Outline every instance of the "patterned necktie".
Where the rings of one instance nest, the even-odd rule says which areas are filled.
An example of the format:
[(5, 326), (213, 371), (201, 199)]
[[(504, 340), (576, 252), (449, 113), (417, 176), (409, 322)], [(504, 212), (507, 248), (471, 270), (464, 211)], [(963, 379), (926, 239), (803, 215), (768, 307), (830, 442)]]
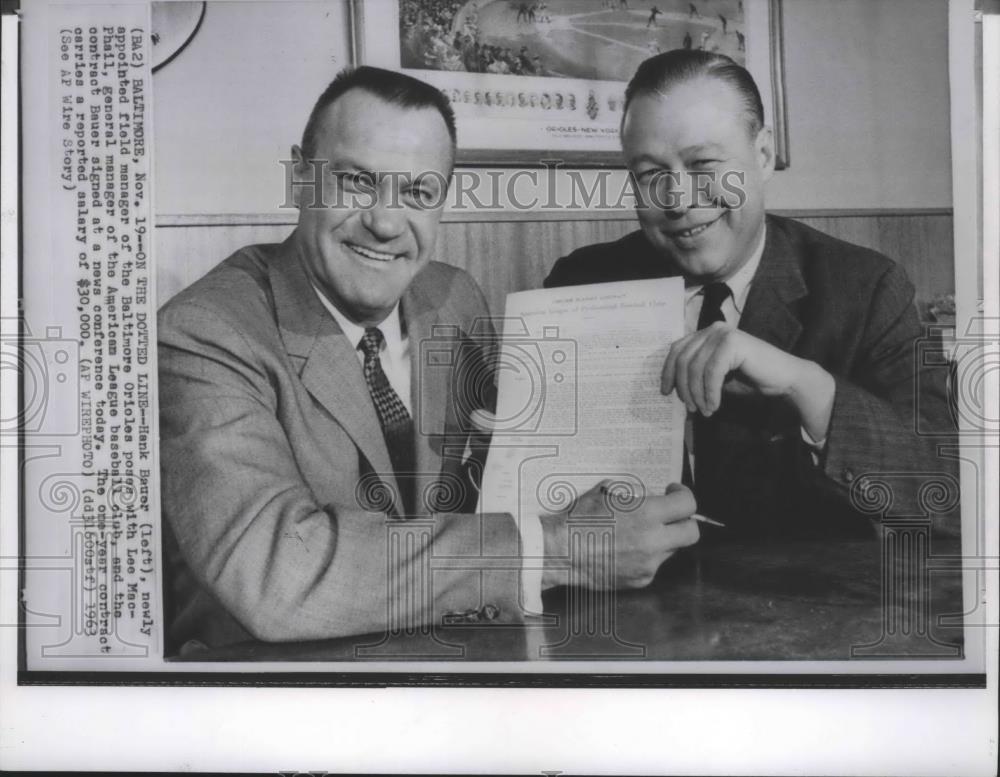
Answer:
[[(716, 455), (716, 442), (711, 418), (706, 418), (699, 413), (695, 413), (692, 422), (692, 435), (694, 439), (694, 449), (699, 472), (705, 473), (714, 471)], [(725, 317), (722, 311), (722, 305), (731, 294), (730, 288), (723, 282), (715, 282), (706, 285), (702, 290), (703, 298), (696, 329), (700, 330), (717, 322), (725, 322)], [(693, 486), (694, 479), (691, 472), (689, 459), (685, 451), (682, 482), (689, 487)]]
[(384, 338), (380, 329), (373, 327), (366, 329), (358, 345), (364, 356), (363, 372), (383, 433), (390, 457), (402, 494), (401, 512), (410, 514), (414, 505), (413, 500), (415, 453), (414, 427), (411, 417), (402, 401), (390, 384), (382, 368), (380, 357), (380, 351)]

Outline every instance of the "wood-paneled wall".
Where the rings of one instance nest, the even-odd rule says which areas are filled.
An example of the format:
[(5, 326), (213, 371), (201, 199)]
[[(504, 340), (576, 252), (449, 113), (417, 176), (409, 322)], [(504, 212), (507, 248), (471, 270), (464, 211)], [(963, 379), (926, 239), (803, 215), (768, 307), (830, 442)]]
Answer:
[[(495, 314), (501, 314), (507, 292), (539, 287), (555, 260), (579, 246), (613, 240), (638, 227), (634, 219), (595, 214), (593, 218), (456, 221), (445, 221), (441, 226), (435, 258), (468, 270), (481, 285)], [(915, 286), (921, 309), (934, 296), (954, 290), (954, 269), (951, 212), (946, 210), (922, 211), (910, 211), (786, 213), (809, 225), (834, 236), (878, 250), (903, 264)], [(293, 229), (293, 222), (269, 217), (236, 216), (172, 217), (160, 217), (156, 231), (157, 291), (161, 304), (241, 246), (254, 243), (282, 241)]]

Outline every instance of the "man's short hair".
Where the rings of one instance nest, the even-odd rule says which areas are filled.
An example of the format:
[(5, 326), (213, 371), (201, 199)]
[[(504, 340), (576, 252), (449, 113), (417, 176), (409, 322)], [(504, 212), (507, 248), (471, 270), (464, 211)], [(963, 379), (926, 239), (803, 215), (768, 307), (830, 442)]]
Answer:
[(748, 132), (753, 139), (764, 125), (764, 110), (759, 91), (754, 80), (748, 71), (726, 55), (698, 50), (676, 49), (655, 55), (642, 62), (626, 88), (622, 123), (634, 97), (652, 94), (663, 94), (674, 85), (700, 77), (715, 78), (732, 86), (743, 102)]
[(316, 150), (316, 135), (325, 110), (347, 91), (354, 89), (361, 89), (393, 105), (413, 109), (431, 108), (438, 111), (445, 122), (453, 147), (457, 141), (455, 116), (449, 101), (438, 89), (423, 81), (398, 72), (369, 66), (361, 66), (356, 68), (346, 68), (339, 73), (319, 97), (311, 112), (304, 131), (301, 144), (303, 156), (307, 159), (313, 158)]

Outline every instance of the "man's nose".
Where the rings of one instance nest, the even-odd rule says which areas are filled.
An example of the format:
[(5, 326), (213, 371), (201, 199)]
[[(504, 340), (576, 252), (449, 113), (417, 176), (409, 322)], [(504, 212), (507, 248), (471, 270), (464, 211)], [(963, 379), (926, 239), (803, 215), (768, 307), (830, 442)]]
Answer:
[(694, 207), (694, 197), (687, 184), (687, 176), (681, 173), (665, 170), (653, 175), (652, 179), (637, 188), (637, 201), (641, 209), (646, 209), (663, 214), (671, 218), (678, 218), (683, 216), (690, 208)]
[(362, 212), (362, 223), (369, 232), (379, 240), (384, 242), (399, 236), (405, 230), (405, 216), (404, 209), (398, 200), (394, 202), (391, 196), (384, 192), (380, 192), (376, 202), (371, 207), (365, 208)]
[(660, 202), (656, 202), (656, 206), (669, 216), (678, 217), (685, 215), (691, 208), (695, 207), (696, 194), (692, 177), (686, 173), (674, 176), (669, 176), (666, 180), (663, 188), (660, 193)]

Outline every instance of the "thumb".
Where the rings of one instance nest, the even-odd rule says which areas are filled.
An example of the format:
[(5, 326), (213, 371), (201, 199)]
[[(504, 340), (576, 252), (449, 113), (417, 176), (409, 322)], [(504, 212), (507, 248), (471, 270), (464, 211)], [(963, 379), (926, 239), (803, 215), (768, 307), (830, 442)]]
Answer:
[(667, 514), (664, 518), (663, 523), (671, 523), (689, 518), (697, 509), (696, 499), (692, 491), (684, 485), (677, 483), (671, 483), (666, 489), (664, 498), (666, 502)]

